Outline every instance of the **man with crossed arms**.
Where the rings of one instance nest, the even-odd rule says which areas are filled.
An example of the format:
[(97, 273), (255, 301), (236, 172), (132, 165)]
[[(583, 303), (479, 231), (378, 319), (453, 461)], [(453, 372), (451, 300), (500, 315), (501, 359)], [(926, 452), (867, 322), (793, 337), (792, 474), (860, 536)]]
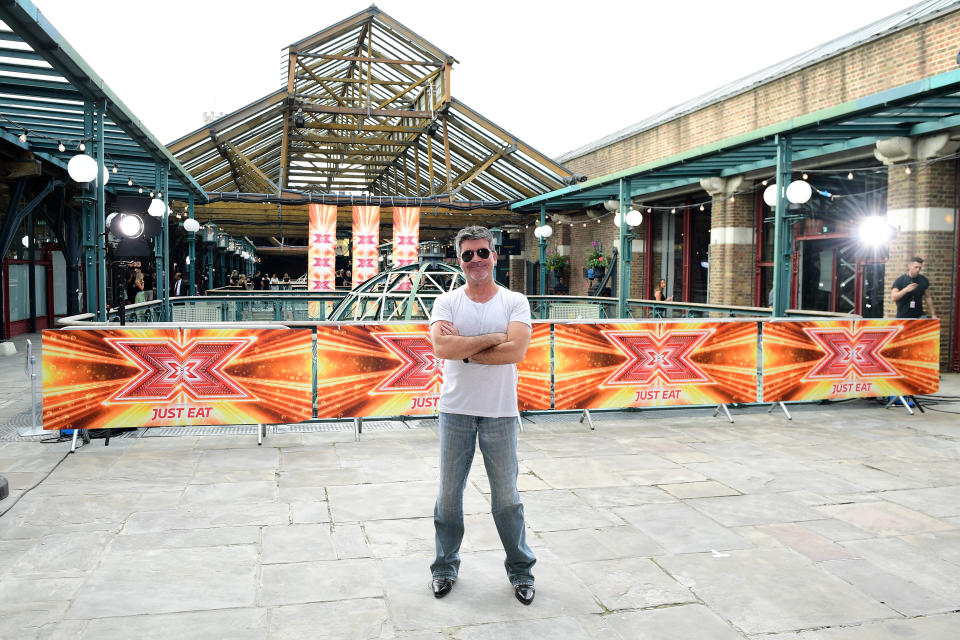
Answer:
[(449, 594), (458, 576), (460, 561), (459, 551), (464, 532), (462, 498), (478, 439), (490, 485), (492, 514), (506, 554), (505, 568), (517, 600), (528, 606), (535, 596), (532, 568), (537, 560), (525, 540), (524, 513), (517, 489), (518, 462), (517, 447), (518, 404), (517, 399), (517, 365), (527, 351), (531, 334), (531, 315), (525, 295), (500, 287), (492, 277), (497, 260), (492, 233), (484, 227), (472, 226), (460, 230), (454, 243), (467, 284), (437, 297), (431, 313), (430, 335), (436, 357), (445, 359), (439, 404), (440, 446), (440, 485), (434, 513), (436, 549), (431, 586), (436, 599)]

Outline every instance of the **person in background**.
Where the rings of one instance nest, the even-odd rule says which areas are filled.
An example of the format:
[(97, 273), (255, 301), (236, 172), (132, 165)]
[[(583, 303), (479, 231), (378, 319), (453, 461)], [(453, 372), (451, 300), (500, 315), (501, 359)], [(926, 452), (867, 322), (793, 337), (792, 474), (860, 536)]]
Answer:
[(273, 273), (269, 280), (270, 288), (275, 290), (279, 288), (280, 281), (276, 273)]
[(183, 280), (181, 272), (176, 272), (174, 276), (174, 281), (171, 286), (171, 296), (180, 296), (187, 295), (188, 288), (186, 284)]
[(133, 302), (137, 303), (146, 302), (146, 290), (145, 277), (142, 271), (137, 270), (134, 276), (133, 285), (132, 289), (134, 293)]
[(666, 295), (666, 289), (667, 285), (665, 279), (661, 278), (657, 287), (654, 291), (654, 299), (657, 301), (672, 301), (672, 296), (668, 297)]
[(285, 272), (281, 284), (281, 289), (287, 290), (291, 289), (291, 285), (290, 278), (289, 274)]
[[(897, 305), (896, 318), (921, 318), (925, 317), (936, 318), (929, 287), (929, 280), (920, 273), (924, 260), (920, 257), (912, 257), (908, 263), (907, 272), (899, 276), (892, 284), (892, 299)], [(924, 305), (926, 303), (926, 313)]]

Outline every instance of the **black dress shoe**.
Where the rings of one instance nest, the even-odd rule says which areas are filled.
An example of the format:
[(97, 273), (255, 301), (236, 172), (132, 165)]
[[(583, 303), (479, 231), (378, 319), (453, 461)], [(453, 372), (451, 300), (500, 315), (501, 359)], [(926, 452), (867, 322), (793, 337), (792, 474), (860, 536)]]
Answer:
[(454, 579), (444, 578), (439, 579), (433, 579), (431, 585), (435, 598), (441, 598), (447, 595), (452, 589), (454, 583)]
[(523, 604), (527, 605), (531, 604), (535, 596), (535, 589), (533, 584), (518, 584), (514, 586), (516, 598)]

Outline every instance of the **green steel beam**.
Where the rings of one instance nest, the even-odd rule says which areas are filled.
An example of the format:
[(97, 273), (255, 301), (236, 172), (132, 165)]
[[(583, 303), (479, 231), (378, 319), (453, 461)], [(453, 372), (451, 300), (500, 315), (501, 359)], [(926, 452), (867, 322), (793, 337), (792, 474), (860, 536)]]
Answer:
[(774, 257), (773, 308), (772, 312), (774, 317), (783, 317), (789, 305), (790, 265), (792, 251), (789, 240), (789, 232), (785, 218), (787, 205), (786, 188), (790, 181), (792, 172), (791, 141), (789, 136), (778, 136), (776, 173), (777, 197), (775, 212), (774, 235)]

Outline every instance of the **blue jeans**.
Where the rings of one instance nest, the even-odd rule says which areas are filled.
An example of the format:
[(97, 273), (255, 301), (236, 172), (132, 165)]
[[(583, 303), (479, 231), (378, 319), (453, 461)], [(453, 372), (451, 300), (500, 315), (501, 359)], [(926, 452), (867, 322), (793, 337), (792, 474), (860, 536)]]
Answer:
[(517, 417), (490, 418), (440, 412), (439, 416), (440, 434), (440, 486), (434, 514), (436, 537), (436, 558), (431, 565), (432, 577), (457, 579), (460, 563), (459, 552), (464, 532), (462, 498), (478, 439), (490, 485), (492, 514), (506, 554), (505, 567), (511, 584), (535, 583), (531, 570), (537, 560), (525, 541), (524, 513), (516, 485), (518, 472), (517, 451)]

